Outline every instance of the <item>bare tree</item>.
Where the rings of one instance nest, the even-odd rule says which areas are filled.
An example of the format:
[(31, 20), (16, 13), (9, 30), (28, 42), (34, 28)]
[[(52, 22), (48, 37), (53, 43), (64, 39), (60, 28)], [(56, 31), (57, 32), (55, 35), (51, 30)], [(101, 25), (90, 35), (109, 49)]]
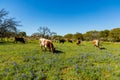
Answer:
[(51, 35), (49, 34), (51, 33), (49, 28), (45, 26), (42, 27), (42, 26), (38, 28), (38, 30), (42, 38), (43, 37), (47, 38)]
[(17, 26), (20, 26), (18, 21), (15, 21), (15, 18), (8, 18), (7, 14), (8, 16), (8, 12), (6, 11), (4, 10), (6, 9), (2, 9), (1, 11), (0, 9), (0, 37), (4, 38), (2, 37), (8, 37), (7, 33), (8, 34), (12, 32), (16, 33), (17, 31)]

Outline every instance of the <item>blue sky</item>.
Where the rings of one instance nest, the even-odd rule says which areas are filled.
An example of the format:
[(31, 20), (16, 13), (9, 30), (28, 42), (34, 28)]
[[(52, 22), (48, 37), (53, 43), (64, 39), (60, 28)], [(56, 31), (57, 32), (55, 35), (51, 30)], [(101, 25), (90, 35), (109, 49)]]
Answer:
[(59, 35), (64, 35), (68, 33), (70, 33), (74, 34), (77, 32), (84, 33), (91, 30), (98, 30), (98, 31), (107, 29), (110, 30), (114, 28), (120, 27), (120, 0), (0, 0), (0, 10), (4, 8), (7, 11), (9, 11), (9, 15), (7, 16), (14, 17), (15, 17), (17, 21), (21, 21), (22, 26), (18, 28), (22, 31), (25, 31), (27, 34), (27, 36), (39, 31), (37, 29), (41, 26), (47, 26), (51, 31), (55, 32)]

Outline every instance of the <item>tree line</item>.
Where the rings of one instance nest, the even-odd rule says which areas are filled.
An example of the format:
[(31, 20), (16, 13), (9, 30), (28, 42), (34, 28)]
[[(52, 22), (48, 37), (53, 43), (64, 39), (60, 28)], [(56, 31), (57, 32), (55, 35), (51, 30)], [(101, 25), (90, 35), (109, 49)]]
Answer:
[(78, 32), (74, 34), (67, 34), (63, 36), (64, 38), (73, 39), (78, 39), (78, 38), (82, 40), (89, 41), (96, 39), (98, 39), (102, 41), (106, 41), (115, 42), (120, 42), (120, 28), (114, 28), (110, 30), (105, 30), (99, 31), (95, 30), (89, 31), (83, 34)]
[(34, 36), (38, 37), (36, 36), (41, 37), (43, 37), (53, 39), (68, 39), (75, 40), (79, 39), (83, 41), (90, 41), (96, 39), (98, 39), (102, 41), (119, 42), (120, 42), (120, 28), (114, 28), (111, 30), (105, 30), (99, 31), (95, 30), (89, 31), (83, 34), (79, 32), (74, 33), (76, 34), (69, 33), (64, 35), (65, 36), (57, 35), (58, 34), (54, 32), (50, 32), (50, 29), (46, 27), (41, 27), (39, 28), (41, 31), (37, 33), (32, 33), (34, 34), (30, 35), (36, 37)]
[[(120, 28), (115, 28), (111, 30), (96, 31), (98, 30), (89, 31), (83, 34), (79, 32), (77, 32), (74, 34), (69, 33), (64, 35), (65, 36), (57, 35), (57, 33), (52, 31), (46, 26), (41, 26), (38, 28), (38, 32), (34, 33), (30, 36), (28, 37), (43, 37), (53, 39), (60, 39), (64, 38), (67, 39), (71, 39), (75, 40), (79, 39), (85, 41), (83, 40), (88, 41), (90, 41), (94, 39), (98, 39), (104, 41), (119, 42), (120, 42)], [(0, 39), (7, 37), (7, 38), (12, 37), (18, 36), (21, 37), (27, 37), (27, 36), (26, 32), (22, 31), (21, 33), (18, 29), (19, 26), (21, 26), (23, 25), (20, 25), (20, 21), (16, 21), (15, 18), (8, 17), (9, 12), (4, 9), (3, 9), (1, 10), (0, 11)]]

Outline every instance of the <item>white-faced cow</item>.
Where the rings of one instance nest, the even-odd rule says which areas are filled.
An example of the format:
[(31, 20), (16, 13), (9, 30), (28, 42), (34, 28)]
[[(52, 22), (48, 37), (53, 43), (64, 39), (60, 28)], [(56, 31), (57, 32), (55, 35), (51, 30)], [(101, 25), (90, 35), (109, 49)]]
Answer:
[(49, 49), (49, 51), (53, 52), (54, 54), (55, 50), (54, 46), (52, 42), (52, 41), (44, 38), (40, 38), (39, 41), (40, 41), (40, 45), (41, 49), (47, 51), (45, 50)]
[(99, 40), (93, 40), (94, 47), (95, 46), (99, 48)]

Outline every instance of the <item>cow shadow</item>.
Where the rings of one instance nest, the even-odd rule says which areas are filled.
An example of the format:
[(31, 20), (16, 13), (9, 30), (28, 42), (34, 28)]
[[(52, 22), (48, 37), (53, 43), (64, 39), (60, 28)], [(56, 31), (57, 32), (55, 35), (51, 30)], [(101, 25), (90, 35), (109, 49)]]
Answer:
[(101, 47), (98, 49), (102, 50), (106, 50), (106, 48), (105, 47)]
[(65, 52), (59, 50), (55, 50), (56, 51), (53, 53), (57, 54), (61, 54)]
[(0, 41), (0, 44), (4, 44), (5, 42)]

